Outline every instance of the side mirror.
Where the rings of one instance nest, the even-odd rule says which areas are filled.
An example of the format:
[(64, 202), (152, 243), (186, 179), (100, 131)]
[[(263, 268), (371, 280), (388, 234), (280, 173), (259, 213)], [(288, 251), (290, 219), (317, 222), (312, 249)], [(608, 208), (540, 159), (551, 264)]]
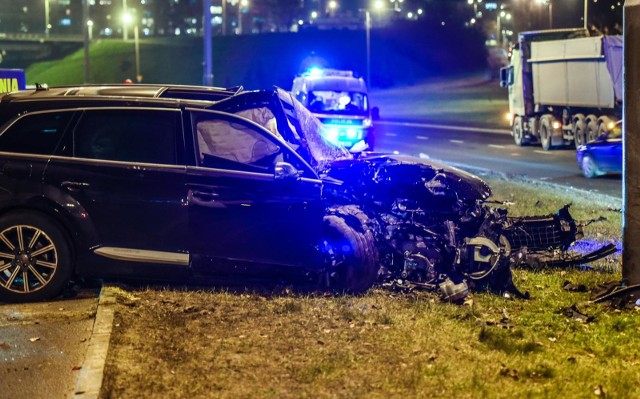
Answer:
[(360, 140), (360, 141), (354, 144), (349, 151), (352, 153), (358, 153), (366, 150), (369, 146), (366, 142), (365, 140)]
[(372, 120), (379, 120), (380, 118), (379, 108), (377, 106), (373, 106), (371, 110), (371, 116)]
[(301, 172), (297, 170), (294, 166), (289, 163), (285, 162), (278, 162), (275, 164), (274, 175), (275, 180), (299, 180)]
[(500, 86), (503, 87), (507, 87), (513, 84), (513, 68), (512, 66), (508, 66), (506, 67), (500, 68)]

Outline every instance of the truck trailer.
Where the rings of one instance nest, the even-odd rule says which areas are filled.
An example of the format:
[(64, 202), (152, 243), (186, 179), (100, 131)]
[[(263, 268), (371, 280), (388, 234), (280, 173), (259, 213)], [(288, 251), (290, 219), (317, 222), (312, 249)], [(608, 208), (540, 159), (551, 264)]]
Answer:
[(520, 33), (517, 44), (512, 51), (509, 66), (502, 68), (500, 72), (501, 86), (509, 89), (509, 115), (511, 122), (511, 133), (516, 144), (520, 146), (539, 141), (544, 151), (555, 147), (574, 144), (576, 148), (584, 143), (592, 141), (609, 129), (622, 117), (622, 36), (589, 36), (587, 29), (563, 29)]

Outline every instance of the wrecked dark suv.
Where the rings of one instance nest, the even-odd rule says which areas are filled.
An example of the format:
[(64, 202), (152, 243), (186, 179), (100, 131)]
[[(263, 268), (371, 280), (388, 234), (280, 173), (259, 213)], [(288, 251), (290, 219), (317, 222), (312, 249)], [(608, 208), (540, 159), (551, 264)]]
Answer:
[(299, 275), (325, 289), (361, 293), (378, 281), (400, 281), (439, 290), (452, 301), (465, 295), (469, 288), (514, 289), (509, 268), (530, 253), (567, 249), (579, 231), (566, 208), (556, 215), (526, 218), (508, 218), (506, 211), (485, 205), (491, 190), (481, 179), (459, 170), (405, 156), (351, 152), (323, 138), (322, 124), (300, 103), (283, 90), (249, 92), (135, 85), (128, 87), (89, 86), (30, 90), (3, 96), (0, 105), (0, 301), (42, 300), (56, 296), (73, 276), (87, 276), (165, 280), (243, 279), (277, 275)]

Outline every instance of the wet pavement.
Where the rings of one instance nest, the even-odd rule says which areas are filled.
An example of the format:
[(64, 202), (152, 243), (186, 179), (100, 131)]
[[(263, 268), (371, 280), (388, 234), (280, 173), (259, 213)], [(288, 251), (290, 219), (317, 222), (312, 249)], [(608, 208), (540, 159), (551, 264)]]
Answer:
[(69, 398), (73, 397), (79, 375), (81, 371), (93, 329), (100, 290), (96, 289), (79, 290), (77, 297), (42, 303), (14, 304), (0, 304), (0, 397), (9, 397), (13, 399), (30, 398)]

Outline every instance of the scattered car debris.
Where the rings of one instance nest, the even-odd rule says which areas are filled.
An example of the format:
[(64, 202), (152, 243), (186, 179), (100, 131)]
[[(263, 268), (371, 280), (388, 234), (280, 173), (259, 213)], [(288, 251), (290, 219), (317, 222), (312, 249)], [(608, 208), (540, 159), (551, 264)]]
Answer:
[(581, 323), (588, 323), (593, 322), (595, 318), (582, 312), (578, 309), (576, 304), (572, 305), (572, 306), (562, 309), (562, 313), (567, 317), (577, 321)]
[(622, 281), (610, 281), (598, 285), (591, 290), (591, 302), (596, 303), (607, 303), (612, 309), (626, 309), (630, 310), (637, 309), (640, 298), (640, 284), (632, 285), (628, 285)]
[(566, 291), (577, 292), (588, 292), (588, 288), (584, 285), (582, 284), (576, 285), (566, 280), (563, 284), (562, 288)]

